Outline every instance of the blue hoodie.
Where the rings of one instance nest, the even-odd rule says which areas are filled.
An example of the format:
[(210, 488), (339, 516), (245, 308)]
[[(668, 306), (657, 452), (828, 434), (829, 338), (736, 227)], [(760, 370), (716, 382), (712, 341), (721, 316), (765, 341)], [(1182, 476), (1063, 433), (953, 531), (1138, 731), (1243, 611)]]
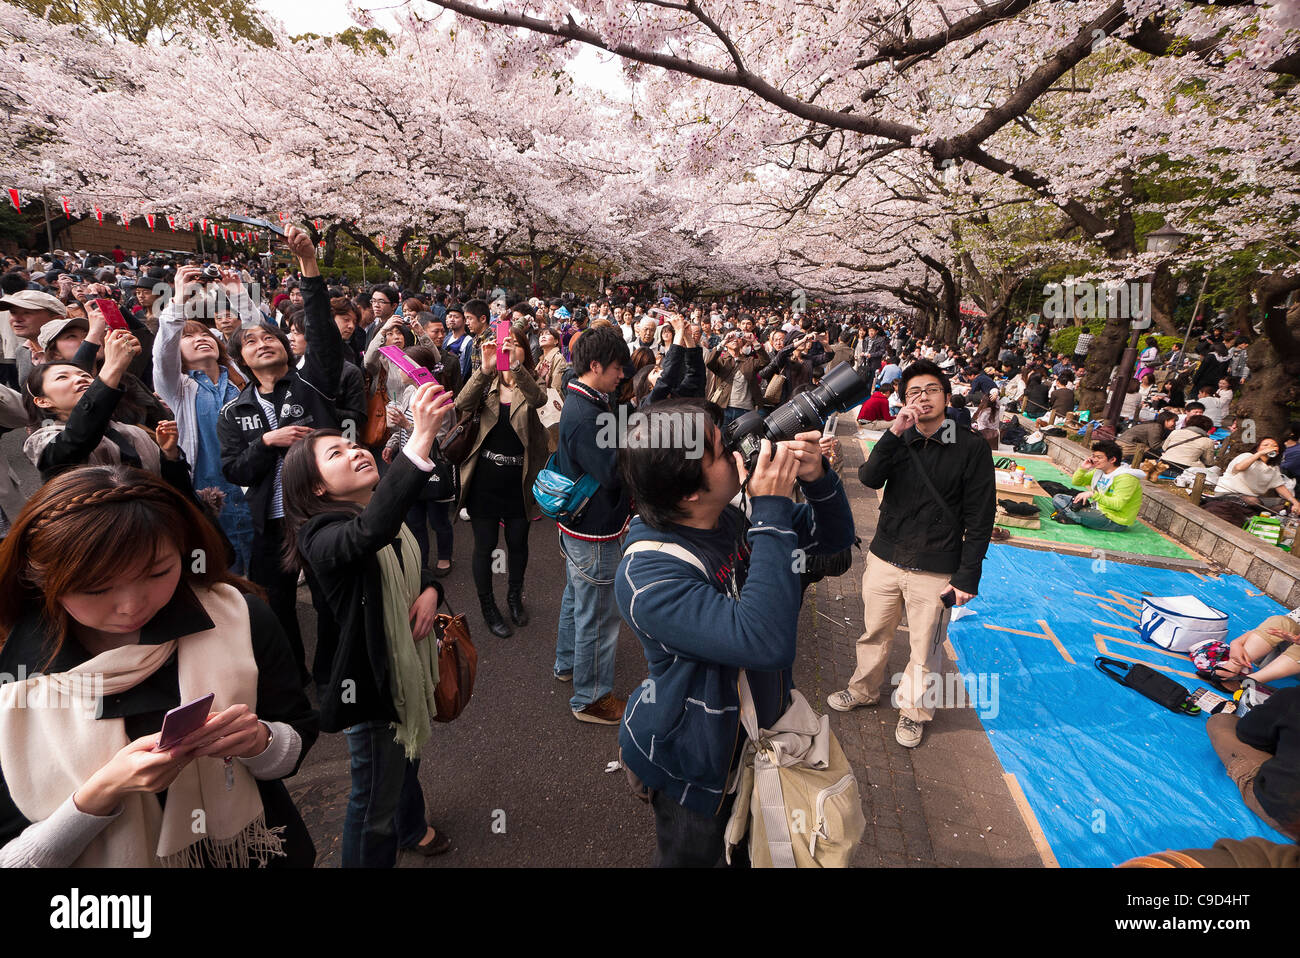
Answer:
[(852, 546), (855, 525), (848, 500), (838, 476), (828, 468), (824, 478), (801, 485), (808, 505), (775, 495), (752, 498), (750, 520), (730, 506), (712, 532), (677, 526), (658, 531), (638, 517), (631, 523), (627, 546), (644, 539), (676, 543), (699, 557), (708, 573), (666, 553), (650, 550), (623, 555), (614, 587), (621, 615), (643, 645), (651, 675), (628, 700), (620, 732), (621, 761), (650, 789), (660, 790), (686, 807), (703, 814), (716, 814), (724, 801), (727, 778), (743, 742), (739, 714), (738, 669), (746, 669), (761, 728), (770, 728), (788, 704), (802, 594), (796, 548), (809, 555), (834, 554)]

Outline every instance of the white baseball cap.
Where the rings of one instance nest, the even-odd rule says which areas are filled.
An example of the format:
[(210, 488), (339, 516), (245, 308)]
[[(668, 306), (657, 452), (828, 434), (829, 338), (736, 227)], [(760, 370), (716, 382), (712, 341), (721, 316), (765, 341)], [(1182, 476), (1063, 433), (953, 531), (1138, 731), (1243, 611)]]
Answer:
[(54, 313), (60, 317), (67, 317), (67, 308), (55, 295), (39, 290), (21, 290), (0, 298), (0, 309), (11, 309), (16, 308), (34, 310), (44, 310)]

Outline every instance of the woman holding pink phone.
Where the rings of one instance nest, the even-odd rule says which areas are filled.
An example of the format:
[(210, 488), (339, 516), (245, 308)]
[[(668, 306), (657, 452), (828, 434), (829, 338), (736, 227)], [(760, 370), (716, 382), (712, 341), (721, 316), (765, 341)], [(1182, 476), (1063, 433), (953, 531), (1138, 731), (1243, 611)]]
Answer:
[(545, 391), (533, 376), (526, 326), (518, 324), (500, 348), (492, 337), (482, 343), (482, 360), (455, 399), (458, 416), (481, 406), (478, 431), (471, 451), (460, 467), (461, 508), (468, 510), (474, 537), (472, 570), (484, 620), (494, 635), (507, 638), (513, 632), (496, 605), (492, 580), (492, 554), (497, 546), (500, 528), (504, 525), (508, 562), (507, 604), (513, 624), (524, 627), (529, 620), (521, 598), (527, 559), (530, 522), (542, 515), (532, 496), (533, 483), (549, 457), (549, 441), (536, 411), (548, 400)]
[[(317, 716), (299, 686), (287, 639), (256, 587), (226, 571), (220, 537), (192, 503), (156, 476), (120, 466), (88, 466), (60, 474), (40, 489), (20, 513), (0, 548), (0, 674), (18, 677), (0, 686), (0, 866), (35, 867), (312, 867), (316, 853), (310, 837), (281, 780), (295, 773), (318, 732)], [(165, 713), (210, 693), (215, 697), (207, 720), (168, 749), (157, 750)]]
[(316, 430), (290, 448), (282, 474), (286, 520), (285, 556), (287, 567), (305, 566), (315, 578), (338, 623), (339, 641), (320, 700), (322, 729), (345, 732), (351, 759), (352, 789), (343, 825), (342, 858), (343, 867), (394, 867), (400, 848), (430, 857), (450, 850), (451, 842), (444, 831), (428, 824), (418, 775), (420, 750), (431, 734), (430, 720), (437, 710), (432, 696), (438, 682), (436, 640), (432, 632), (442, 593), (431, 572), (422, 566), (416, 542), (403, 520), (427, 483), (435, 464), (428, 458), (442, 422), (452, 408), (450, 397), (436, 382), (419, 387), (411, 403), (413, 426), (410, 438), (381, 480), (373, 454), (335, 429)]

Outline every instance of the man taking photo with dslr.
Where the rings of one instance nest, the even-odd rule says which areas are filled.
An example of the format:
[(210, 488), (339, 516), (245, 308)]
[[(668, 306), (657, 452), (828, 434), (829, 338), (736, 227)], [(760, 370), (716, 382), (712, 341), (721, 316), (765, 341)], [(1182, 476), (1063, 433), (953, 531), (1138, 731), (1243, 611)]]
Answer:
[(947, 376), (930, 360), (920, 360), (907, 367), (898, 383), (905, 403), (858, 472), (860, 480), (871, 489), (886, 489), (863, 577), (864, 629), (856, 648), (856, 669), (847, 689), (829, 695), (828, 704), (840, 712), (879, 704), (890, 648), (904, 608), (907, 613), (910, 659), (897, 690), (896, 704), (900, 712), (895, 739), (908, 749), (920, 745), (925, 723), (933, 719), (935, 708), (925, 695), (928, 675), (941, 669), (941, 648), (951, 607), (965, 604), (977, 594), (982, 565), (995, 521), (995, 487), (993, 463), (986, 441), (944, 417), (952, 392)]
[[(650, 677), (628, 701), (620, 730), (620, 753), (635, 793), (655, 809), (658, 867), (713, 867), (724, 859), (724, 832), (735, 797), (731, 787), (747, 739), (741, 734), (739, 672), (744, 668), (755, 704), (759, 728), (770, 728), (789, 705), (801, 599), (800, 569), (805, 555), (835, 554), (849, 547), (854, 538), (853, 516), (841, 482), (822, 457), (819, 431), (804, 432), (775, 446), (765, 437), (747, 485), (749, 515), (730, 503), (747, 481), (742, 456), (726, 449), (719, 406), (696, 399), (673, 399), (654, 404), (630, 431), (619, 453), (620, 472), (637, 510), (614, 584), (620, 613), (644, 647)], [(706, 437), (694, 450), (649, 441), (671, 433), (676, 426), (681, 434)], [(808, 504), (795, 505), (791, 497), (797, 479)], [(686, 432), (685, 416), (701, 428)]]

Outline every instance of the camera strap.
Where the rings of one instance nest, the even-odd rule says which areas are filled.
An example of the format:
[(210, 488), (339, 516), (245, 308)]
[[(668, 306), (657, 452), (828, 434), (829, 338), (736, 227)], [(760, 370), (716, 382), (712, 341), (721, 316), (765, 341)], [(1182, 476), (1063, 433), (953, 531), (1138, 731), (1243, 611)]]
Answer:
[(935, 487), (912, 446), (905, 438), (900, 437), (919, 475), (928, 491), (939, 506), (944, 515), (956, 528), (961, 529), (961, 524), (957, 517)]

